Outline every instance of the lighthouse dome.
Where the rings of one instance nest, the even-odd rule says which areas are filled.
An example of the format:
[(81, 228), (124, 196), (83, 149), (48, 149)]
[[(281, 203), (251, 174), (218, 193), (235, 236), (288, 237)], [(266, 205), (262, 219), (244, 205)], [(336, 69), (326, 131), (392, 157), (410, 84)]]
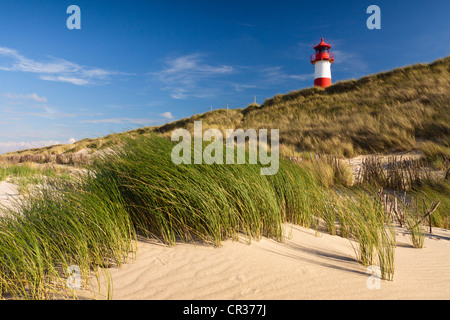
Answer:
[(320, 48), (329, 48), (327, 49), (331, 48), (331, 45), (324, 42), (323, 38), (321, 38), (321, 42), (317, 45), (313, 47), (316, 50)]

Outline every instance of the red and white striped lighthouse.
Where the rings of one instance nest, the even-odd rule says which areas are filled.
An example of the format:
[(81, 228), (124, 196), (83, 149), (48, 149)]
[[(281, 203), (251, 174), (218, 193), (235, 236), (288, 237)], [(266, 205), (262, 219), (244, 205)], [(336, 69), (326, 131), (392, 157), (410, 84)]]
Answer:
[(311, 57), (311, 63), (315, 65), (315, 69), (314, 86), (321, 86), (322, 88), (326, 88), (332, 84), (331, 79), (331, 65), (334, 61), (334, 53), (330, 52), (331, 45), (324, 42), (323, 37), (320, 43), (313, 47), (316, 51)]

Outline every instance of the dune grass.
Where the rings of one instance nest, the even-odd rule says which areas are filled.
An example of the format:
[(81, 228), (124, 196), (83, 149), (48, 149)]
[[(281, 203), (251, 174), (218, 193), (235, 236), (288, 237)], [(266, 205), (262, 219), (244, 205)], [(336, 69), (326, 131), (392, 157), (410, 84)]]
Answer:
[(86, 280), (91, 273), (99, 272), (97, 267), (123, 263), (131, 249), (134, 232), (129, 216), (124, 209), (123, 200), (113, 189), (109, 189), (106, 196), (104, 189), (92, 179), (88, 179), (83, 182), (77, 182), (58, 180), (55, 185), (42, 185), (39, 189), (25, 195), (25, 199), (12, 208), (2, 208), (3, 216), (0, 221), (0, 296), (10, 295), (15, 298), (38, 299), (47, 299), (64, 297), (69, 298), (74, 296), (74, 292), (66, 288), (65, 280), (68, 276), (65, 271), (72, 265), (77, 265)]
[(37, 166), (31, 165), (10, 165), (2, 164), (4, 165), (0, 165), (0, 181), (2, 181), (9, 177), (22, 177), (26, 178), (38, 175), (39, 175), (43, 172), (39, 169), (35, 167)]
[[(381, 188), (403, 193), (403, 191), (407, 199), (401, 199), (401, 210), (404, 214), (406, 223), (412, 223), (412, 219), (416, 221), (427, 212), (427, 203), (429, 207), (431, 202), (440, 202), (440, 204), (431, 216), (431, 222), (432, 226), (448, 229), (450, 225), (450, 181), (447, 168), (447, 174), (443, 170), (444, 175), (437, 174), (423, 157), (417, 160), (405, 159), (401, 157), (389, 157), (385, 162), (379, 157), (372, 156), (367, 158), (363, 161), (358, 174), (357, 181), (357, 185), (362, 186)], [(421, 226), (415, 226), (413, 233), (419, 234), (417, 228)]]
[(73, 177), (67, 168), (57, 167), (50, 165), (39, 165), (32, 162), (27, 162), (29, 163), (13, 164), (4, 163), (0, 164), (0, 181), (7, 180), (11, 183), (17, 184), (19, 188), (18, 189), (21, 194), (28, 192), (33, 186), (44, 184), (49, 180), (56, 179), (71, 180)]
[[(419, 187), (414, 188), (410, 191), (410, 195), (414, 200), (416, 208), (415, 210), (422, 215), (429, 209), (430, 203), (433, 201), (438, 202), (439, 200), (440, 204), (431, 216), (432, 226), (448, 229), (450, 228), (450, 180), (446, 180), (438, 183), (430, 184), (425, 184)], [(424, 207), (428, 205), (428, 208)]]
[(84, 279), (97, 272), (102, 267), (121, 264), (134, 249), (133, 242), (137, 234), (158, 238), (172, 246), (178, 241), (197, 240), (219, 246), (223, 240), (244, 235), (249, 241), (266, 236), (282, 241), (282, 222), (293, 221), (308, 225), (314, 212), (314, 195), (319, 191), (311, 174), (295, 165), (283, 160), (281, 175), (268, 178), (259, 174), (260, 165), (173, 165), (170, 154), (173, 143), (155, 136), (139, 139), (127, 139), (125, 148), (118, 148), (115, 153), (97, 158), (90, 169), (90, 173), (81, 179), (70, 180), (56, 179), (25, 195), (25, 200), (13, 208), (3, 208), (0, 228), (0, 296), (11, 295), (16, 298), (33, 298), (72, 297), (76, 294), (65, 287), (66, 269), (73, 265), (78, 266)]
[(381, 201), (373, 190), (367, 190), (359, 188), (348, 188), (341, 189), (335, 194), (330, 202), (324, 202), (331, 209), (322, 211), (329, 232), (333, 234), (337, 226), (340, 235), (351, 240), (358, 261), (366, 267), (373, 265), (379, 265), (382, 279), (393, 281), (394, 272), (395, 238), (395, 233), (391, 222), (386, 215)]
[(333, 235), (337, 224), (341, 235), (357, 243), (357, 256), (364, 265), (379, 263), (384, 279), (393, 280), (393, 242), (386, 229), (386, 221), (377, 198), (360, 191), (338, 193), (321, 185), (309, 170), (287, 160), (281, 159), (278, 174), (271, 176), (260, 175), (261, 164), (227, 165), (174, 165), (170, 156), (174, 143), (155, 135), (127, 139), (114, 152), (98, 156), (89, 168), (89, 173), (81, 179), (54, 179), (26, 195), (24, 200), (12, 209), (4, 208), (0, 226), (0, 296), (29, 299), (70, 298), (77, 297), (76, 292), (66, 287), (67, 269), (74, 265), (78, 266), (85, 285), (88, 278), (99, 274), (101, 267), (120, 265), (135, 251), (135, 242), (137, 235), (157, 238), (171, 246), (180, 241), (200, 241), (219, 247), (224, 240), (244, 236), (249, 242), (266, 236), (283, 242), (283, 223), (288, 222), (308, 227), (319, 228), (322, 220)]
[(406, 224), (411, 240), (411, 242), (414, 248), (423, 248), (425, 235), (422, 229), (422, 225), (418, 222), (418, 218), (411, 214), (409, 214), (406, 219)]
[(174, 145), (167, 140), (155, 137), (144, 137), (139, 139), (129, 139), (125, 148), (120, 148), (114, 155), (105, 155), (93, 164), (96, 180), (112, 179), (118, 183), (121, 193), (127, 200), (127, 209), (140, 233), (157, 235), (163, 238), (166, 243), (173, 244), (178, 240), (187, 241), (198, 239), (219, 246), (223, 239), (234, 238), (243, 233), (249, 239), (258, 239), (263, 236), (281, 240), (282, 222), (289, 221), (308, 225), (314, 211), (312, 206), (314, 195), (319, 189), (309, 172), (283, 159), (278, 175), (268, 177), (260, 175), (260, 165), (175, 165), (168, 156)]

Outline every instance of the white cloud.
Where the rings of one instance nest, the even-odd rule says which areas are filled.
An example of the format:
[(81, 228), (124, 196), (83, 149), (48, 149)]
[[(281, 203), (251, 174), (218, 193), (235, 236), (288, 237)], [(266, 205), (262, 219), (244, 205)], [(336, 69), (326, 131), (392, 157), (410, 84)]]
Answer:
[(71, 73), (80, 71), (82, 67), (78, 65), (62, 59), (54, 59), (54, 61), (48, 62), (39, 62), (25, 57), (21, 55), (15, 50), (7, 48), (0, 47), (0, 55), (12, 58), (13, 62), (8, 66), (1, 66), (0, 70), (11, 71), (18, 71), (38, 73)]
[[(305, 81), (313, 81), (314, 78), (313, 67), (309, 73), (291, 73), (286, 71), (280, 66), (245, 66), (213, 65), (207, 62), (205, 55), (198, 53), (165, 60), (165, 68), (158, 72), (148, 73), (156, 80), (164, 85), (160, 87), (162, 91), (167, 91), (173, 99), (204, 98), (211, 98), (218, 95), (222, 95), (232, 88), (237, 92), (254, 91), (257, 89), (270, 88), (276, 85), (287, 82), (294, 83)], [(240, 74), (252, 80), (240, 82), (236, 78), (232, 80), (225, 76)]]
[(249, 67), (240, 67), (246, 74), (252, 74), (251, 79), (252, 82), (240, 83), (236, 82), (230, 83), (230, 86), (234, 88), (236, 92), (241, 92), (246, 90), (263, 89), (272, 88), (279, 85), (283, 83), (290, 83), (294, 86), (300, 82), (308, 81), (313, 81), (314, 77), (314, 73), (311, 70), (311, 73), (295, 74), (286, 72), (281, 66), (253, 66)]
[(86, 85), (91, 83), (91, 81), (90, 80), (78, 78), (61, 76), (40, 76), (40, 79), (43, 80), (51, 81), (64, 82), (73, 84), (81, 86)]
[(181, 73), (186, 72), (192, 75), (213, 75), (231, 73), (234, 69), (230, 66), (220, 66), (216, 67), (208, 65), (202, 63), (202, 54), (193, 54), (187, 56), (179, 57), (172, 60), (168, 60), (167, 63), (170, 67), (165, 69), (162, 73), (167, 75), (169, 74), (177, 76)]
[[(69, 113), (61, 112), (59, 109), (47, 104), (48, 101), (46, 97), (40, 96), (35, 93), (28, 94), (4, 93), (0, 95), (0, 110), (2, 118), (3, 119), (9, 118), (10, 120), (13, 118), (18, 118), (23, 120), (23, 117), (44, 118), (48, 119), (65, 118), (73, 118), (78, 116), (73, 113)], [(10, 121), (9, 124), (13, 124)]]
[(266, 67), (261, 69), (261, 73), (266, 79), (266, 81), (270, 82), (274, 81), (278, 82), (288, 80), (294, 80), (303, 81), (311, 79), (313, 79), (314, 75), (313, 73), (301, 74), (289, 74), (282, 70), (282, 67), (278, 66), (276, 67)]
[(33, 100), (37, 102), (47, 102), (47, 98), (38, 96), (36, 93), (28, 94), (20, 94), (8, 93), (4, 93), (3, 96), (4, 98), (12, 100), (25, 100), (29, 99)]
[(168, 111), (160, 114), (159, 115), (160, 118), (130, 118), (126, 117), (106, 118), (91, 119), (81, 120), (77, 123), (94, 124), (123, 124), (148, 125), (153, 125), (157, 123), (160, 124), (165, 122), (168, 120), (174, 119), (174, 115)]
[(66, 141), (54, 140), (49, 140), (27, 141), (22, 141), (18, 142), (16, 141), (0, 142), (0, 154), (6, 153), (8, 152), (21, 150), (26, 149), (35, 148), (39, 148), (52, 145), (63, 144), (74, 143), (76, 140), (73, 138), (71, 138)]
[[(335, 55), (335, 61), (332, 66), (332, 72), (338, 72), (343, 75), (347, 78), (357, 78), (362, 76), (366, 74), (369, 70), (369, 65), (367, 61), (358, 52), (352, 51), (348, 51), (345, 48), (349, 48), (347, 41), (343, 39), (334, 39), (333, 46), (331, 50)], [(340, 49), (344, 48), (344, 50)]]
[(216, 66), (210, 65), (204, 62), (204, 55), (198, 53), (165, 60), (166, 65), (161, 71), (148, 74), (165, 85), (161, 90), (170, 92), (171, 97), (175, 99), (185, 99), (191, 97), (206, 97), (211, 95), (210, 81), (222, 76), (231, 74), (234, 70), (232, 66), (222, 65)]
[(160, 116), (166, 119), (173, 119), (174, 117), (171, 112), (165, 112), (161, 114), (160, 115)]
[(97, 119), (83, 120), (79, 121), (79, 123), (98, 124), (106, 124), (104, 123), (114, 124), (129, 123), (141, 125), (147, 124), (155, 122), (155, 120), (151, 119), (131, 118), (106, 118), (102, 119)]
[(247, 89), (252, 89), (259, 88), (256, 85), (252, 84), (246, 84), (232, 83), (234, 84), (230, 84), (235, 88), (235, 91), (239, 92), (243, 91)]
[(1, 112), (4, 112), (4, 116), (8, 115), (12, 117), (24, 117), (43, 118), (47, 119), (68, 118), (75, 118), (78, 116), (73, 113), (67, 113), (61, 112), (46, 105), (40, 108), (43, 111), (37, 111), (19, 110), (7, 108), (2, 108)]
[(43, 80), (70, 83), (76, 85), (83, 86), (91, 84), (104, 82), (114, 75), (131, 75), (125, 73), (107, 70), (99, 68), (83, 66), (77, 64), (60, 58), (51, 58), (50, 61), (43, 62), (30, 59), (20, 54), (15, 50), (10, 48), (0, 47), (0, 55), (11, 60), (9, 63), (0, 65), (0, 70), (7, 71), (36, 73), (40, 75), (40, 79)]

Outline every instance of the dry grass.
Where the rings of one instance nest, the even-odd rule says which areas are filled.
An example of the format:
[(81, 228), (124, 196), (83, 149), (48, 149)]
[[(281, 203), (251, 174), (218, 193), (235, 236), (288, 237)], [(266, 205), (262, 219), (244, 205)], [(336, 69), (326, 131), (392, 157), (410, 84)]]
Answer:
[(296, 157), (288, 157), (291, 161), (298, 163), (307, 168), (313, 175), (316, 181), (318, 181), (320, 185), (327, 188), (334, 186), (349, 186), (353, 185), (353, 176), (351, 167), (344, 160), (339, 157), (321, 154), (316, 154), (313, 158), (312, 154), (307, 157), (302, 158)]
[(380, 157), (372, 156), (363, 160), (359, 170), (357, 180), (360, 185), (369, 185), (391, 189), (400, 190), (408, 190), (414, 187), (419, 187), (427, 183), (432, 183), (438, 179), (433, 177), (431, 169), (427, 161), (423, 159), (419, 159), (415, 160), (401, 157), (389, 157), (386, 162)]
[(410, 150), (426, 146), (427, 156), (432, 157), (437, 153), (449, 156), (450, 109), (448, 103), (450, 99), (450, 77), (449, 72), (450, 58), (446, 58), (427, 65), (417, 65), (384, 73), (368, 76), (356, 81), (352, 80), (338, 83), (324, 90), (315, 88), (298, 91), (268, 99), (260, 108), (248, 112), (240, 125), (245, 128), (280, 128), (281, 142), (293, 151), (300, 152), (308, 151), (342, 155), (348, 157), (358, 154), (406, 150)]
[(14, 155), (6, 155), (0, 158), (0, 163), (16, 164), (29, 163), (48, 164), (71, 165), (75, 166), (87, 164), (90, 160), (90, 156), (86, 154), (73, 153), (69, 153), (65, 154), (64, 153), (60, 154), (26, 154), (22, 155), (18, 154)]
[(359, 154), (380, 153), (395, 151), (423, 150), (429, 162), (437, 167), (449, 159), (450, 151), (449, 139), (450, 127), (450, 110), (448, 102), (450, 98), (450, 56), (428, 64), (419, 64), (365, 77), (360, 79), (340, 82), (324, 90), (320, 88), (310, 88), (275, 96), (266, 100), (262, 106), (250, 105), (246, 109), (219, 110), (161, 126), (155, 130), (168, 136), (174, 129), (182, 127), (192, 131), (193, 120), (203, 120), (203, 130), (213, 127), (221, 129), (227, 128), (280, 129), (280, 152), (285, 156), (295, 156), (311, 153), (315, 154), (320, 153), (348, 157)]
[(49, 154), (73, 153), (83, 149), (98, 150), (113, 146), (124, 136), (134, 137), (154, 131), (168, 137), (172, 131), (178, 128), (193, 130), (193, 121), (198, 120), (203, 121), (203, 131), (213, 127), (221, 130), (241, 128), (266, 129), (280, 129), (281, 152), (285, 157), (309, 152), (330, 154), (347, 157), (362, 154), (396, 151), (423, 150), (428, 160), (438, 167), (449, 158), (450, 152), (449, 138), (450, 128), (450, 73), (450, 56), (428, 64), (418, 64), (364, 77), (358, 80), (351, 80), (339, 82), (323, 90), (315, 87), (278, 95), (266, 100), (261, 106), (252, 104), (243, 109), (221, 109), (183, 119), (157, 127), (148, 127), (117, 134), (112, 134), (102, 138), (82, 140), (70, 145), (61, 145), (12, 153), (6, 155)]

